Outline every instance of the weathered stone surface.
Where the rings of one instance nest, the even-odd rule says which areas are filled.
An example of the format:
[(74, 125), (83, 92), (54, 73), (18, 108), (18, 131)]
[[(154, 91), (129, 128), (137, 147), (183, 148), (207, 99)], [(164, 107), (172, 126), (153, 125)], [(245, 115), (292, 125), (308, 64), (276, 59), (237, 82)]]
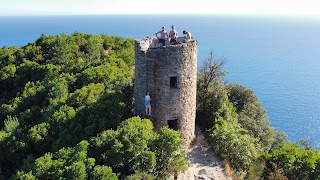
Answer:
[[(182, 138), (186, 141), (187, 144), (191, 142), (194, 137), (195, 125), (196, 99), (197, 62), (197, 41), (195, 40), (186, 43), (156, 48), (155, 44), (156, 38), (147, 38), (142, 40), (136, 40), (135, 47), (135, 84), (134, 88), (135, 106), (135, 113), (141, 117), (145, 117), (145, 110), (144, 101), (145, 93), (148, 91), (151, 97), (152, 115), (147, 117), (152, 119), (156, 130), (158, 130), (162, 127), (168, 125), (168, 121), (176, 120), (178, 129), (181, 131)], [(177, 87), (170, 87), (170, 78), (175, 77), (177, 78)]]

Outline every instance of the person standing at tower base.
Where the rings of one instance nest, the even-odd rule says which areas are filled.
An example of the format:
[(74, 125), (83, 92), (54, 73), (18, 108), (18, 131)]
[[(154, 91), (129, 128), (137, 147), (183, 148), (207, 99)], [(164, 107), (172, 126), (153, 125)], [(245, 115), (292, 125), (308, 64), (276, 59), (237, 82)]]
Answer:
[(151, 102), (151, 96), (150, 98), (149, 92), (147, 92), (145, 97), (144, 104), (146, 108), (146, 115), (151, 115), (151, 105), (150, 100)]

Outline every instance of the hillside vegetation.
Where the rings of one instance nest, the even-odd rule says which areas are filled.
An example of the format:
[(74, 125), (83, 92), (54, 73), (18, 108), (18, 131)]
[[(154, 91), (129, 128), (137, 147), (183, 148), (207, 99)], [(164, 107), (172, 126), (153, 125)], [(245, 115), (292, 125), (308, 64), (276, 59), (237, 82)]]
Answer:
[(225, 61), (223, 58), (217, 58), (211, 53), (200, 70), (198, 75), (197, 98), (197, 122), (207, 133), (208, 140), (214, 151), (229, 162), (234, 171), (234, 175), (241, 179), (283, 179), (300, 179), (320, 179), (320, 151), (312, 148), (307, 141), (303, 140), (300, 147), (297, 143), (288, 143), (286, 134), (271, 128), (266, 114), (266, 110), (255, 95), (253, 91), (241, 85), (225, 83), (224, 75), (227, 73), (221, 68)]
[[(78, 33), (72, 35), (42, 36), (34, 42), (22, 47), (0, 47), (0, 179), (163, 179), (186, 169), (185, 153), (181, 149), (183, 144), (179, 132), (163, 127), (159, 133), (153, 132), (153, 125), (150, 120), (134, 117), (133, 81), (134, 73), (134, 40), (104, 35), (98, 36)], [(206, 131), (208, 140), (213, 150), (230, 163), (236, 177), (243, 179), (320, 179), (320, 153), (305, 142), (300, 146), (296, 143), (287, 143), (285, 134), (270, 127), (264, 108), (252, 91), (243, 86), (234, 84), (226, 84), (224, 77), (226, 72), (222, 70), (223, 61), (216, 59), (212, 54), (198, 72), (197, 107), (197, 123)]]
[(96, 36), (79, 33), (75, 33), (70, 36), (64, 34), (57, 36), (48, 36), (42, 35), (39, 39), (23, 47), (1, 47), (0, 52), (0, 130), (0, 179), (103, 179), (136, 178), (143, 176), (154, 178), (163, 178), (181, 170), (185, 169), (184, 153), (179, 151), (183, 142), (178, 132), (165, 128), (158, 134), (153, 132), (153, 126), (150, 120), (142, 120), (137, 117), (131, 118), (133, 114), (133, 92), (134, 40), (104, 35)]

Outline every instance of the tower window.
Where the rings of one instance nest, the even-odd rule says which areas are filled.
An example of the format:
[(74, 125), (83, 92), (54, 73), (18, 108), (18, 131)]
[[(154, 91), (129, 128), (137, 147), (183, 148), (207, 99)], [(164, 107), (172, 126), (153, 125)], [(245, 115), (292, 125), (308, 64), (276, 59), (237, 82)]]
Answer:
[(166, 121), (168, 122), (168, 124), (169, 128), (174, 130), (178, 130), (178, 119), (174, 119)]
[(177, 88), (177, 77), (176, 76), (174, 77), (170, 77), (170, 88)]

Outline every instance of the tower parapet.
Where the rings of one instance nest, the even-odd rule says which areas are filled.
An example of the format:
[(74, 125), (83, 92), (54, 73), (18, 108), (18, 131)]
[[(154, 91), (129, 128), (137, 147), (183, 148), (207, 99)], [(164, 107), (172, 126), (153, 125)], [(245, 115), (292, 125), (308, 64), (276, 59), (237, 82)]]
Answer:
[[(156, 48), (158, 47), (155, 46), (156, 38), (147, 38), (140, 40), (136, 40), (135, 45), (135, 83), (134, 87), (135, 107), (135, 113), (141, 117), (152, 118), (156, 130), (158, 130), (164, 126), (168, 126), (173, 129), (181, 131), (182, 138), (188, 143), (190, 143), (194, 136), (195, 127), (197, 72), (197, 41), (194, 40), (184, 43)], [(149, 92), (151, 97), (152, 116), (146, 116), (144, 102), (144, 98), (147, 92)]]

